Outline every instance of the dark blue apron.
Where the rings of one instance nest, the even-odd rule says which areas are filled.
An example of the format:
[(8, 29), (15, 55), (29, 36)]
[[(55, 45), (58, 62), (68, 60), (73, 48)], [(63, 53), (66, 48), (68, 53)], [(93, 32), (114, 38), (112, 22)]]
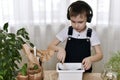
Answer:
[[(91, 46), (90, 39), (92, 31), (92, 29), (88, 28), (86, 36), (88, 37), (84, 39), (79, 39), (71, 37), (73, 32), (73, 30), (72, 26), (70, 26), (68, 32), (68, 37), (65, 49), (66, 50), (66, 54), (65, 63), (76, 63), (80, 62), (78, 63), (82, 62), (82, 60), (86, 57), (91, 56)], [(88, 70), (84, 72), (91, 72), (92, 71), (92, 67)]]

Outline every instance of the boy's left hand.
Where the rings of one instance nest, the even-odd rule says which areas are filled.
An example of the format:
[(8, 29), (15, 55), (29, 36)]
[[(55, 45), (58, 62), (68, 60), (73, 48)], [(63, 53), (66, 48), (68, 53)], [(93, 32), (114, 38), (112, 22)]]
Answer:
[(90, 59), (90, 57), (87, 57), (83, 59), (82, 63), (84, 67), (85, 70), (87, 70), (91, 68), (92, 62)]

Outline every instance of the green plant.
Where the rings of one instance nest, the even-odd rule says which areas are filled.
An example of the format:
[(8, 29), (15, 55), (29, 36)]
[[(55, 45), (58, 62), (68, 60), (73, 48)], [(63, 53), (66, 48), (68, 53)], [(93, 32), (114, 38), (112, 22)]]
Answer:
[(116, 51), (118, 52), (113, 53), (113, 55), (106, 64), (106, 66), (111, 66), (113, 71), (117, 72), (118, 76), (118, 80), (120, 80), (120, 51)]
[(5, 23), (2, 30), (0, 30), (0, 80), (15, 80), (17, 68), (18, 70), (19, 68), (17, 64), (18, 63), (20, 63), (22, 59), (21, 55), (20, 55), (22, 47), (23, 44), (27, 43), (31, 45), (33, 48), (33, 45), (30, 41), (28, 32), (24, 29), (26, 28), (22, 28), (18, 30), (17, 31), (16, 33), (12, 33), (8, 32), (8, 23)]
[(20, 70), (21, 75), (26, 76), (27, 74), (27, 63), (25, 63)]
[(33, 70), (37, 70), (38, 69), (38, 65), (36, 63), (33, 68)]

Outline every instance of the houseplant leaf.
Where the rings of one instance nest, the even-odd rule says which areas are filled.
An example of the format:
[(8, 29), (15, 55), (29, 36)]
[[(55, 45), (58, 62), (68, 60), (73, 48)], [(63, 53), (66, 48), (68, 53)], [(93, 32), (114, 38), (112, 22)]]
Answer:
[(38, 65), (36, 63), (33, 68), (33, 70), (37, 70), (38, 69)]
[(22, 58), (20, 54), (21, 54), (22, 45), (26, 43), (27, 41), (27, 44), (31, 43), (30, 40), (28, 32), (25, 30), (25, 28), (18, 29), (16, 33), (11, 33), (8, 31), (8, 27), (9, 27), (8, 23), (5, 23), (3, 26), (3, 30), (0, 30), (0, 80), (15, 80), (17, 69), (19, 69), (18, 64), (16, 62), (20, 63), (22, 60)]
[(5, 23), (3, 27), (3, 31), (4, 29), (7, 33), (8, 31), (8, 23)]
[(27, 74), (27, 63), (25, 63), (22, 67), (20, 71), (23, 76), (26, 76)]

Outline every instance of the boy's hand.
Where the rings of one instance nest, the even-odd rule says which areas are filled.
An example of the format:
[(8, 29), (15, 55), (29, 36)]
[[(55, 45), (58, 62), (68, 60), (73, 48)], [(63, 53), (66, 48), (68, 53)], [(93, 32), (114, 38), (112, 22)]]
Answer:
[(58, 50), (57, 57), (60, 62), (64, 63), (65, 57), (66, 57), (66, 53), (64, 49), (63, 48), (59, 48)]
[(92, 63), (90, 59), (90, 57), (86, 57), (88, 58), (84, 58), (82, 62), (83, 65), (85, 70), (87, 70), (91, 68)]

